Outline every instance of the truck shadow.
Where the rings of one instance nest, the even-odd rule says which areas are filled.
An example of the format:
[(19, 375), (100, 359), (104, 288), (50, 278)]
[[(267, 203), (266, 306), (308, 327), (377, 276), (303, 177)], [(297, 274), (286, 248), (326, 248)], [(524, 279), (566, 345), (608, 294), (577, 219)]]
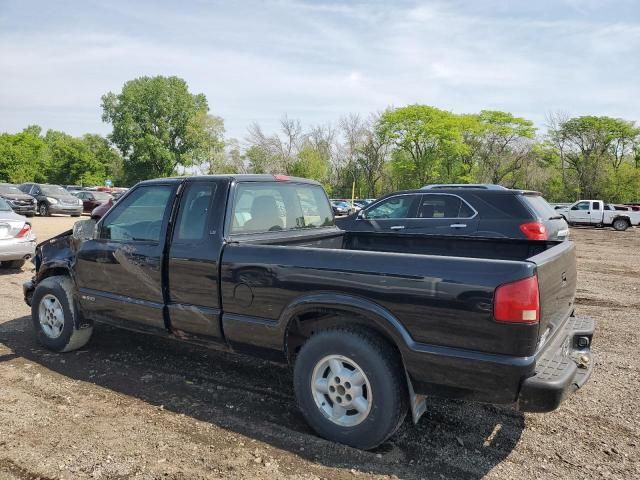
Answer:
[(153, 405), (206, 422), (266, 443), (325, 466), (357, 470), (406, 478), (481, 478), (507, 457), (517, 444), (524, 428), (524, 414), (507, 408), (435, 399), (429, 399), (427, 411), (416, 427), (409, 419), (391, 439), (374, 451), (364, 452), (323, 440), (313, 434), (296, 407), (289, 368), (239, 355), (234, 355), (100, 325), (96, 329), (90, 343), (82, 350), (65, 354), (55, 354), (44, 349), (35, 342), (28, 316), (0, 324), (0, 341), (14, 352), (0, 359), (4, 361), (21, 357), (72, 379), (90, 383), (136, 398)]

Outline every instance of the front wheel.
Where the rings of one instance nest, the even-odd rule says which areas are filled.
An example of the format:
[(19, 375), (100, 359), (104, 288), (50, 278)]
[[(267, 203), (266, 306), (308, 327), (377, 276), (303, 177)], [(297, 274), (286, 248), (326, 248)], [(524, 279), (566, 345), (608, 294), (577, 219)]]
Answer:
[(625, 231), (628, 227), (629, 229), (629, 223), (626, 219), (618, 218), (620, 219), (616, 219), (613, 223), (613, 228), (618, 231)]
[(45, 279), (39, 283), (34, 292), (32, 300), (32, 320), (38, 340), (43, 346), (53, 351), (64, 352), (75, 350), (84, 346), (89, 340), (92, 334), (93, 326), (89, 325), (77, 329), (77, 321), (79, 314), (75, 305), (73, 294), (73, 286), (70, 278), (66, 276), (53, 276)]
[(398, 353), (383, 339), (372, 332), (354, 329), (332, 329), (315, 334), (303, 345), (296, 359), (294, 374), (294, 386), (298, 404), (309, 425), (322, 437), (361, 449), (372, 449), (384, 442), (398, 429), (405, 417), (408, 408), (406, 379)]
[(47, 204), (43, 202), (39, 205), (38, 212), (40, 215), (41, 216), (49, 216), (49, 209)]

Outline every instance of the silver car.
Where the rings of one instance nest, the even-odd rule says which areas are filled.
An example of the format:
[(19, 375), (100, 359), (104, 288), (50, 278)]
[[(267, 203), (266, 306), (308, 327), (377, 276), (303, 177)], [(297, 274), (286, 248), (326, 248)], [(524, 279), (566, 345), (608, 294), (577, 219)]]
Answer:
[(13, 268), (18, 269), (22, 267), (27, 259), (31, 258), (35, 254), (36, 238), (33, 232), (30, 224), (25, 217), (14, 212), (7, 202), (0, 197), (0, 267), (5, 268)]

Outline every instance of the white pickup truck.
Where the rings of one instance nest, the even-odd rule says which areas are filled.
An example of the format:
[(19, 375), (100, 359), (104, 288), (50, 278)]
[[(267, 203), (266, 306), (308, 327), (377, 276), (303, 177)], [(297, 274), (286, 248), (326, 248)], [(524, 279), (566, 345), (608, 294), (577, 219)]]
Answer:
[(607, 204), (600, 200), (580, 200), (566, 207), (556, 208), (557, 213), (562, 215), (569, 225), (592, 225), (597, 227), (610, 226), (619, 231), (623, 231), (632, 226), (636, 226), (640, 225), (640, 212), (621, 210), (617, 210), (613, 205)]

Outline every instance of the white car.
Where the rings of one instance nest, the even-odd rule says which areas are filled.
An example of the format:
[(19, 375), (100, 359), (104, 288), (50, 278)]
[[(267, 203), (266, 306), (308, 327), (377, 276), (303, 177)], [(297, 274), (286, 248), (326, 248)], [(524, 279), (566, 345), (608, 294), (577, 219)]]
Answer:
[(26, 217), (15, 213), (5, 200), (0, 198), (0, 267), (18, 269), (22, 267), (26, 261), (35, 254), (36, 238)]
[(636, 226), (640, 225), (640, 212), (625, 210), (618, 210), (612, 205), (604, 203), (602, 200), (580, 200), (566, 207), (557, 209), (557, 213), (563, 216), (569, 225), (588, 225), (600, 227), (605, 226), (611, 226), (616, 230), (623, 231), (632, 226)]

